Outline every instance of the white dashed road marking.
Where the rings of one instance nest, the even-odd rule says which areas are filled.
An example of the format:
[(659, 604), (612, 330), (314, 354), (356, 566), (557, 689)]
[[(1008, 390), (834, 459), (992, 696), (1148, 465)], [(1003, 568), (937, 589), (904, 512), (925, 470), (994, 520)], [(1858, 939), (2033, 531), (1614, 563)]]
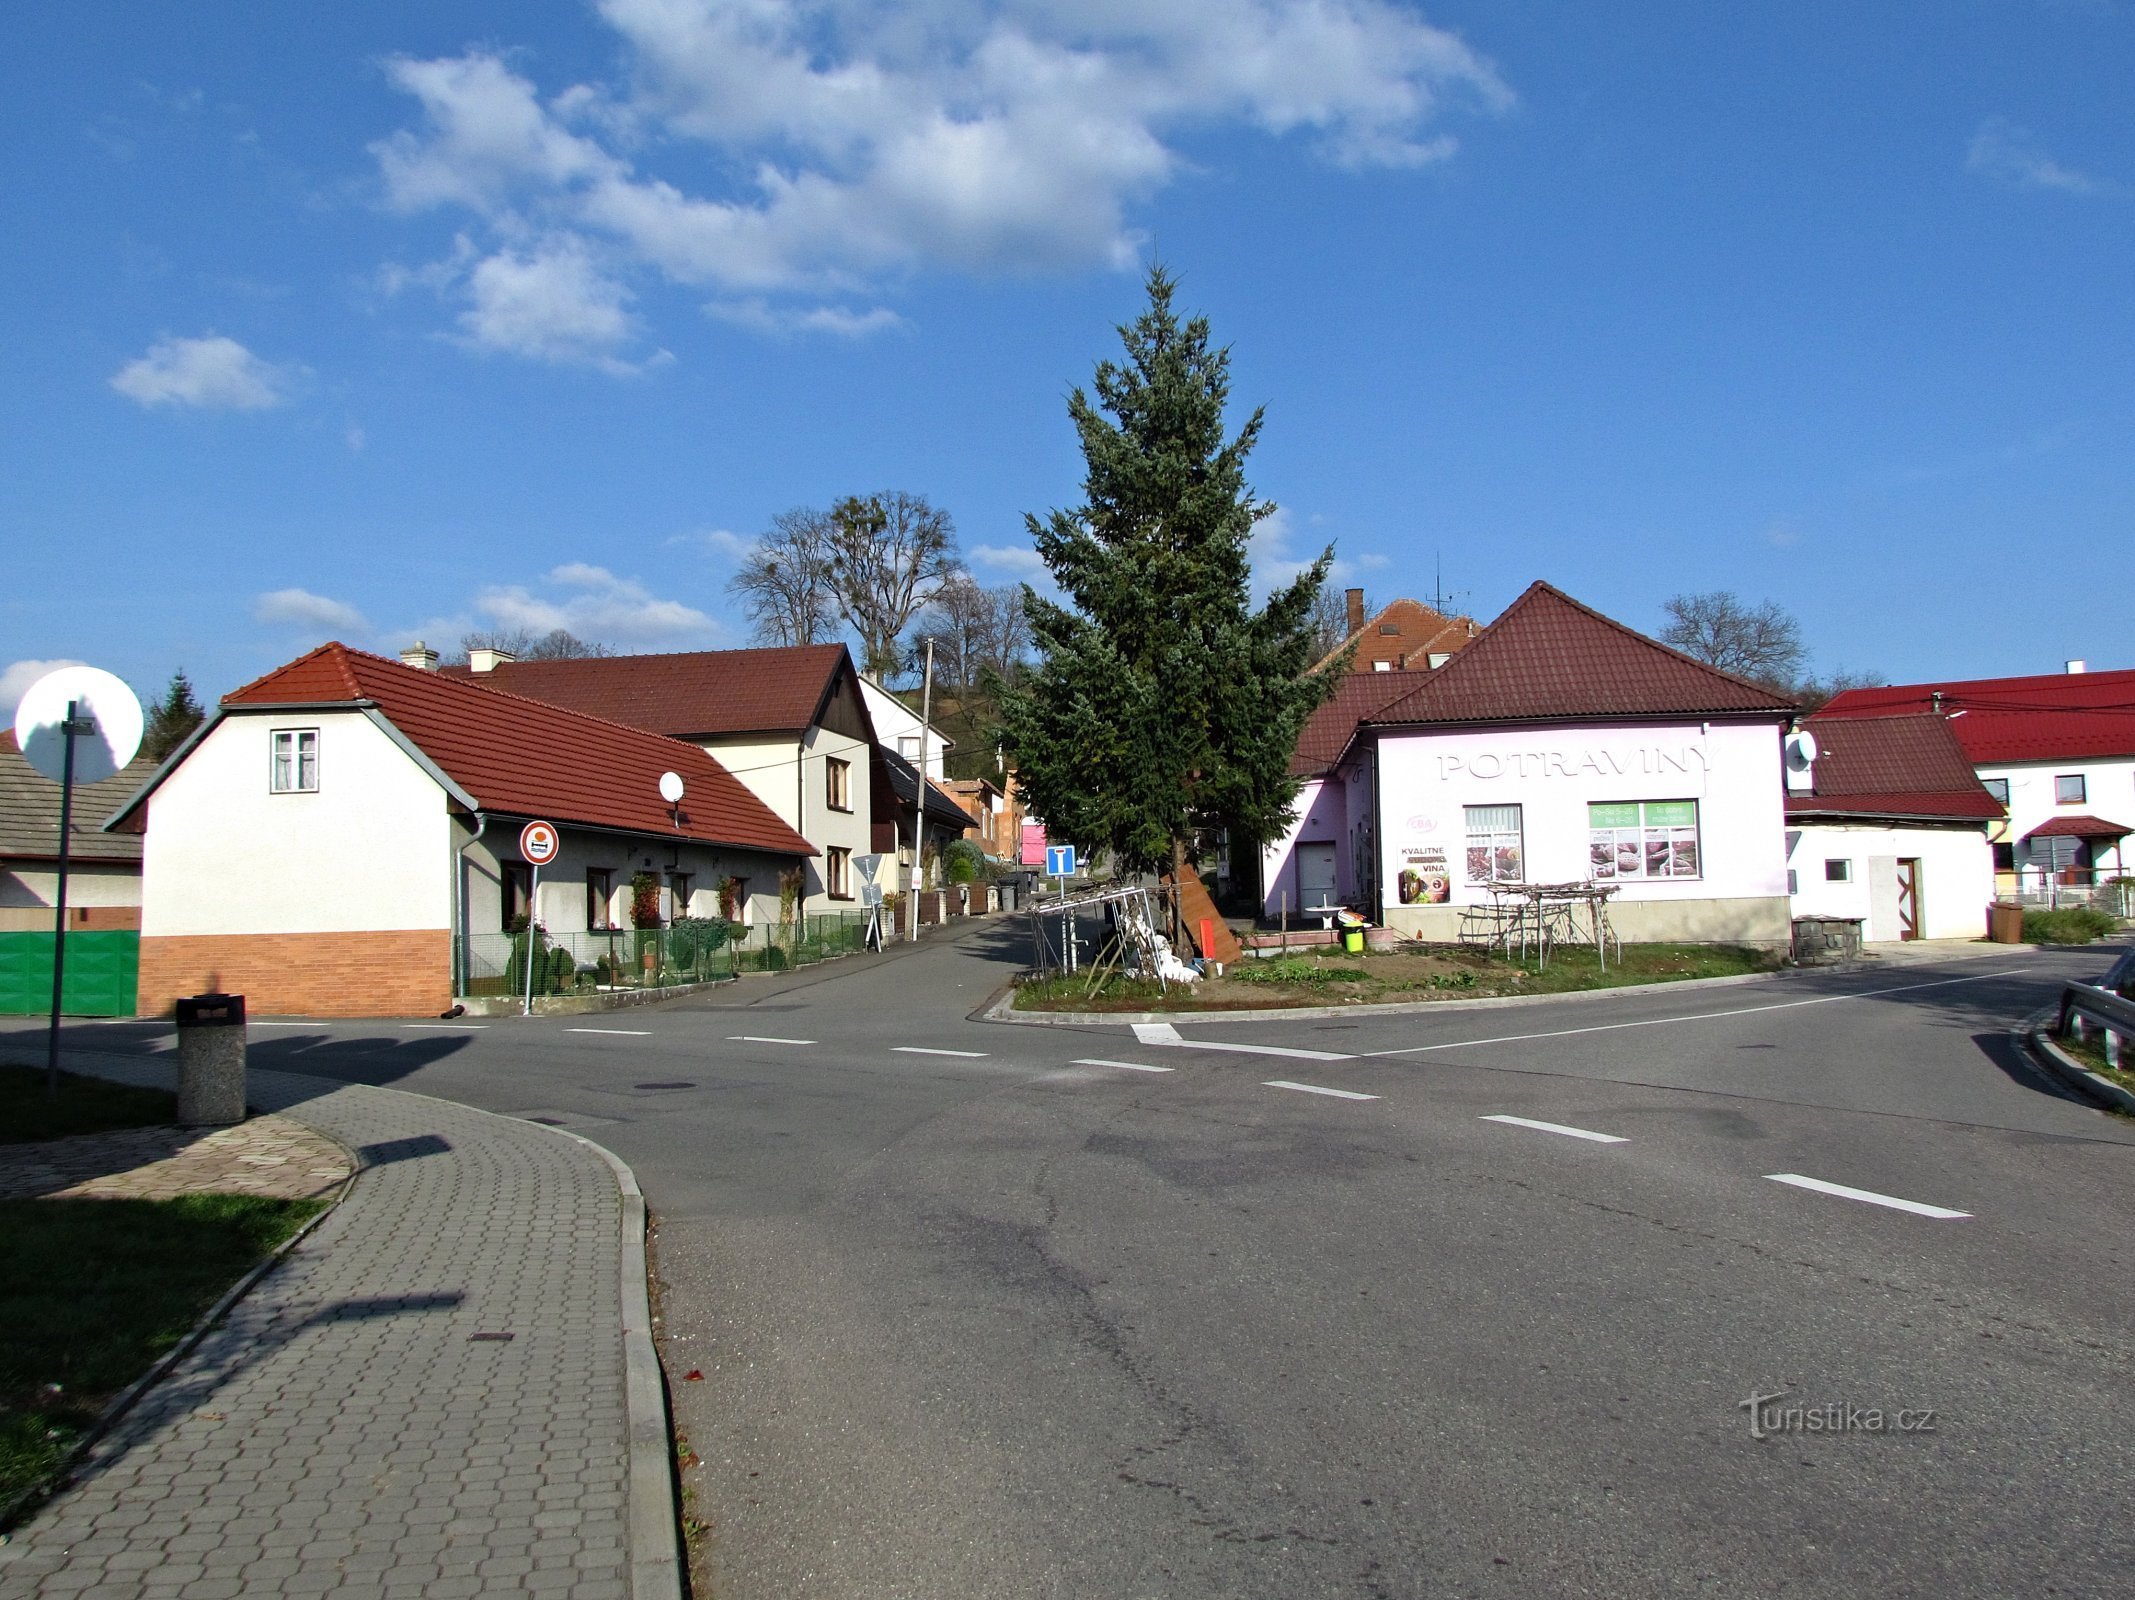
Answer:
[(1174, 1024), (1161, 1023), (1134, 1023), (1132, 1028), (1138, 1042), (1154, 1045), (1176, 1045), (1183, 1042)]
[(922, 1047), (893, 1047), (893, 1053), (904, 1053), (963, 1058), (985, 1058), (990, 1053), (984, 1052)]
[(1766, 1175), (1769, 1180), (1816, 1192), (1876, 1205), (1937, 1219), (1962, 1219), (1970, 1217), (1971, 1213), (1935, 1206), (1790, 1173)]
[(1338, 1061), (1354, 1059), (1352, 1055), (1290, 1047), (1219, 1042), (1185, 1038), (1170, 1023), (1138, 1023), (1131, 1025), (1139, 1043), (1147, 1045), (1200, 1049), (1320, 1061)]
[(1122, 1061), (1091, 1058), (1079, 1058), (1071, 1064), (1101, 1067), (1109, 1067), (1148, 1073), (1167, 1073), (1176, 1070), (1170, 1067)]
[(1565, 1125), (1504, 1114), (1493, 1114), (1480, 1118), (1483, 1120), (1557, 1134), (1593, 1142), (1610, 1144), (1629, 1142), (1626, 1138)]
[(1287, 1080), (1268, 1081), (1264, 1086), (1354, 1101), (1371, 1101), (1381, 1098), (1375, 1095), (1301, 1083)]
[(817, 1043), (816, 1040), (768, 1036), (728, 1036), (731, 1042), (752, 1042), (772, 1044), (804, 1046), (811, 1046)]
[(640, 1037), (650, 1036), (650, 1030), (635, 1030), (615, 1028), (575, 1027), (562, 1030), (570, 1033), (612, 1035)]

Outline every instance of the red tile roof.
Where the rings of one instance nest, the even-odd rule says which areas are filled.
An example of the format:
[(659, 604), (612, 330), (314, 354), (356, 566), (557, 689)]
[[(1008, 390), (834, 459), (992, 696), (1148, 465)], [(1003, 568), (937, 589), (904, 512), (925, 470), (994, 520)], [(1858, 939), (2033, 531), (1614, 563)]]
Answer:
[(2135, 756), (2135, 670), (2108, 671), (1871, 687), (1841, 692), (1817, 713), (1820, 718), (1868, 716), (1934, 709), (1936, 696), (1969, 760), (1978, 765)]
[(2055, 817), (2023, 836), (2026, 840), (2044, 837), (2072, 837), (2080, 839), (2115, 838), (2124, 837), (2135, 830), (2093, 816), (2081, 814)]
[(817, 721), (842, 669), (852, 670), (846, 646), (834, 644), (503, 663), (484, 675), (462, 667), (448, 668), (443, 675), (677, 737), (723, 736), (746, 733), (798, 733)]
[(1375, 672), (1375, 662), (1386, 661), (1395, 669), (1426, 669), (1431, 653), (1455, 653), (1476, 637), (1480, 629), (1473, 619), (1465, 616), (1452, 617), (1413, 599), (1401, 598), (1389, 603), (1317, 665), (1323, 666), (1354, 639), (1357, 649), (1352, 661), (1352, 671)]
[(1291, 776), (1318, 777), (1331, 770), (1351, 742), (1361, 721), (1414, 690), (1428, 673), (1368, 670), (1345, 675), (1332, 698), (1319, 707), (1305, 723), (1289, 768)]
[(1791, 816), (1822, 814), (1993, 821), (2005, 815), (2004, 807), (1983, 787), (1945, 718), (1929, 714), (1871, 718), (1808, 719), (1819, 750), (1811, 768), (1813, 792), (1786, 795), (1786, 812)]
[[(696, 746), (471, 682), (467, 678), (419, 670), (331, 642), (223, 697), (223, 708), (332, 707), (367, 701), (486, 811), (655, 834), (789, 855), (811, 855), (811, 847), (710, 756)], [(685, 779), (679, 831), (658, 791), (659, 777), (671, 769)]]
[(1796, 709), (1788, 697), (1685, 656), (1577, 602), (1545, 582), (1536, 582), (1446, 665), (1427, 674), (1415, 691), (1364, 719), (1369, 726), (1389, 727), (1426, 723), (1554, 722), (1642, 717), (1748, 716), (1778, 720)]

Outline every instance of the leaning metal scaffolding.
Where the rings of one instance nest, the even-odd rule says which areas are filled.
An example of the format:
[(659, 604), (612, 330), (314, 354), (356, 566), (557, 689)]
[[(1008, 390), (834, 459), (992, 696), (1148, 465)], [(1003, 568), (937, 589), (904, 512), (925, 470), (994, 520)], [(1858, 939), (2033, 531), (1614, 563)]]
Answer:
[[(1139, 884), (1115, 884), (1031, 901), (1028, 911), (1033, 943), (1033, 968), (1039, 975), (1074, 974), (1089, 969), (1093, 989), (1108, 971), (1123, 967), (1130, 959), (1141, 974), (1156, 979), (1161, 992), (1168, 992), (1160, 965), (1155, 903), (1160, 895)], [(1105, 910), (1110, 927), (1105, 938), (1087, 942), (1078, 931), (1079, 916), (1097, 907)]]

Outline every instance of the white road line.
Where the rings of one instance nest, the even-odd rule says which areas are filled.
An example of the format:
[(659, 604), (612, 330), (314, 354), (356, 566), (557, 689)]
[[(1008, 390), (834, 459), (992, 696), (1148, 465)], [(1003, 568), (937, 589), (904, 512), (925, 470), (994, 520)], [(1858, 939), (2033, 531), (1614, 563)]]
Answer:
[(1209, 1041), (1183, 1037), (1173, 1024), (1165, 1023), (1137, 1023), (1132, 1025), (1137, 1041), (1145, 1045), (1209, 1050), (1319, 1061), (1340, 1061), (1354, 1059), (1352, 1055), (1291, 1047)]
[(1785, 1173), (1766, 1175), (1769, 1180), (1808, 1190), (1938, 1219), (1962, 1219), (1971, 1217), (1971, 1213), (1940, 1207), (1828, 1182), (1796, 1174)]
[(1168, 1073), (1176, 1070), (1170, 1067), (1123, 1061), (1094, 1058), (1079, 1058), (1071, 1064), (1116, 1068), (1147, 1073)]
[(1491, 1114), (1480, 1118), (1483, 1120), (1557, 1134), (1594, 1142), (1611, 1144), (1629, 1142), (1626, 1138), (1569, 1126), (1504, 1114)]
[(728, 1036), (730, 1042), (753, 1042), (784, 1045), (807, 1046), (815, 1045), (817, 1040), (768, 1036), (745, 1036)]
[(1376, 1095), (1312, 1085), (1286, 1080), (1267, 1081), (1263, 1086), (1355, 1101), (1368, 1101), (1380, 1099)]
[(2030, 969), (2010, 969), (2003, 971), (1929, 982), (1712, 1012), (1680, 1015), (1536, 1033), (1465, 1040), (1363, 1053), (1370, 1056), (1393, 1056), (1517, 1042), (1525, 1042), (1678, 1023), (1721, 1019), (1960, 984), (2016, 975)]
[(611, 1028), (583, 1027), (573, 1027), (562, 1030), (571, 1033), (612, 1035), (642, 1037), (651, 1036), (651, 1030), (635, 1030)]
[(1156, 1023), (1134, 1023), (1131, 1027), (1139, 1043), (1156, 1045), (1175, 1045), (1183, 1042), (1177, 1028), (1172, 1024), (1160, 1022)]
[(983, 1052), (922, 1047), (893, 1047), (893, 1053), (909, 1053), (926, 1055), (965, 1058), (986, 1058), (989, 1053)]

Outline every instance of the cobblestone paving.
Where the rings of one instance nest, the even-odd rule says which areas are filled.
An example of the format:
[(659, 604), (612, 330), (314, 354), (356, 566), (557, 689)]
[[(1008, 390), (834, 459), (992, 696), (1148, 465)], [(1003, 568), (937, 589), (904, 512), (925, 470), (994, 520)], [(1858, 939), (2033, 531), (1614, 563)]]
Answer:
[[(366, 1163), (350, 1194), (104, 1442), (71, 1486), (0, 1545), (0, 1600), (214, 1600), (241, 1595), (444, 1599), (489, 1594), (623, 1597), (627, 1580), (626, 1430), (619, 1294), (619, 1193), (609, 1168), (592, 1152), (536, 1127), (416, 1095), (255, 1071), (250, 1100), (317, 1127), (358, 1151)], [(104, 1058), (94, 1070), (152, 1081), (168, 1070)]]
[(123, 1129), (0, 1147), (0, 1199), (32, 1197), (162, 1199), (197, 1192), (234, 1192), (278, 1198), (307, 1198), (326, 1195), (348, 1176), (352, 1166), (346, 1152), (331, 1140), (288, 1118), (270, 1114), (211, 1131), (165, 1127)]

